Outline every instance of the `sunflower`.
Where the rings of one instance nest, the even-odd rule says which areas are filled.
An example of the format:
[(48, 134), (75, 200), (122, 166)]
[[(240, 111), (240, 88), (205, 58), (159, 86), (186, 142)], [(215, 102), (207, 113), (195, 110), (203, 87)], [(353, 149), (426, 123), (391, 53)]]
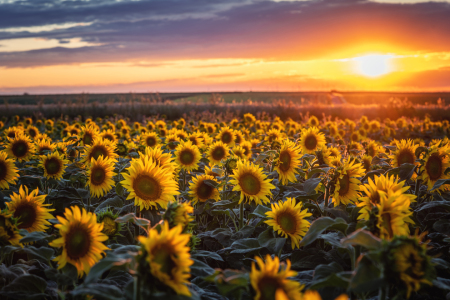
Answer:
[(160, 144), (161, 141), (158, 136), (155, 132), (150, 132), (148, 133), (142, 134), (140, 137), (140, 144), (141, 144), (148, 147), (154, 147)]
[(204, 145), (203, 144), (203, 137), (200, 133), (196, 132), (198, 133), (193, 133), (188, 136), (187, 139), (192, 142), (192, 144), (196, 146), (200, 149), (202, 149)]
[(139, 236), (138, 239), (142, 246), (143, 254), (150, 268), (150, 273), (160, 281), (161, 283), (170, 287), (178, 294), (184, 295), (189, 297), (191, 294), (188, 288), (190, 273), (190, 267), (193, 263), (190, 257), (190, 249), (187, 245), (190, 239), (190, 234), (182, 234), (183, 229), (182, 226), (176, 226), (170, 230), (168, 222), (164, 222), (160, 234), (157, 229), (150, 229), (147, 237)]
[(166, 144), (167, 148), (171, 150), (175, 150), (176, 149), (178, 145), (181, 140), (175, 134), (171, 134), (166, 136)]
[(362, 162), (364, 168), (367, 172), (371, 170), (372, 166), (371, 167), (371, 163), (373, 159), (373, 157), (368, 155), (365, 155), (361, 158)]
[(10, 138), (14, 139), (17, 135), (22, 134), (23, 134), (23, 129), (19, 127), (13, 126), (15, 127), (10, 127), (5, 129), (4, 131), (4, 135), (8, 138)]
[(244, 141), (239, 145), (243, 148), (245, 157), (248, 159), (250, 159), (252, 156), (252, 146), (251, 142), (247, 141)]
[(204, 169), (206, 175), (209, 175), (214, 177), (218, 177), (222, 175), (223, 173), (223, 169), (216, 168), (216, 166), (212, 166), (211, 168), (207, 166), (205, 166)]
[(31, 137), (31, 138), (35, 138), (39, 133), (39, 131), (37, 127), (31, 125), (29, 126), (25, 129), (25, 133)]
[(99, 137), (103, 139), (106, 139), (114, 143), (118, 142), (117, 141), (117, 138), (114, 130), (110, 129), (106, 129), (108, 130), (105, 130), (100, 133), (99, 132)]
[(317, 117), (313, 116), (310, 116), (308, 120), (308, 123), (307, 124), (312, 127), (318, 127), (320, 123)]
[(311, 213), (308, 213), (307, 209), (301, 210), (302, 206), (300, 202), (297, 205), (295, 198), (291, 198), (287, 197), (285, 202), (279, 200), (278, 204), (271, 204), (272, 211), (266, 212), (266, 214), (270, 219), (264, 222), (273, 228), (273, 230), (283, 237), (290, 237), (292, 245), (292, 249), (299, 248), (299, 243), (306, 233), (310, 226), (310, 222), (304, 219), (312, 215)]
[(186, 142), (182, 141), (177, 147), (175, 151), (175, 161), (179, 167), (187, 171), (192, 171), (198, 168), (198, 164), (201, 158), (201, 154), (199, 149), (197, 146), (193, 145), (191, 141)]
[(235, 144), (239, 144), (243, 143), (245, 138), (244, 139), (243, 133), (239, 130), (234, 130), (235, 138), (234, 140)]
[(57, 216), (57, 220), (61, 223), (54, 226), (59, 230), (61, 237), (52, 241), (49, 245), (56, 248), (63, 247), (62, 254), (55, 258), (54, 261), (58, 262), (58, 269), (63, 268), (68, 262), (77, 268), (79, 278), (89, 273), (91, 267), (102, 258), (104, 251), (110, 249), (102, 243), (108, 239), (108, 236), (102, 233), (103, 227), (103, 223), (97, 223), (97, 218), (95, 213), (89, 212), (76, 206), (65, 209), (64, 217)]
[(312, 128), (305, 129), (302, 131), (300, 139), (300, 144), (302, 148), (304, 153), (312, 154), (317, 150), (325, 146), (325, 136), (321, 133), (320, 133), (318, 128), (314, 127), (310, 127)]
[[(303, 296), (302, 300), (322, 300), (321, 296), (320, 296), (319, 292), (318, 292), (314, 290), (307, 290), (303, 295)], [(335, 300), (347, 300), (350, 298), (345, 294), (341, 294), (341, 295), (334, 299)]]
[(163, 168), (168, 170), (168, 172), (173, 173), (175, 172), (178, 167), (178, 166), (174, 161), (174, 159), (170, 153), (166, 153), (162, 150), (161, 146), (157, 146), (153, 148), (147, 147), (145, 149), (145, 153), (141, 155), (140, 159), (144, 162), (145, 161), (145, 157), (147, 156), (153, 160), (159, 166)]
[(88, 180), (85, 186), (89, 186), (91, 195), (99, 198), (110, 191), (115, 184), (113, 177), (117, 175), (114, 171), (115, 163), (111, 158), (101, 156), (97, 159), (91, 158), (91, 162), (87, 170), (87, 174)]
[(6, 152), (4, 151), (0, 151), (0, 189), (9, 189), (9, 184), (15, 184), (17, 179), (19, 178), (18, 169), (15, 165), (13, 159), (9, 159)]
[(359, 193), (358, 194), (359, 186), (362, 183), (356, 178), (363, 176), (365, 171), (361, 164), (355, 162), (355, 160), (350, 159), (346, 159), (341, 167), (337, 168), (338, 176), (333, 197), (333, 202), (336, 207), (342, 203), (346, 205), (357, 200)]
[(8, 142), (6, 145), (6, 151), (10, 157), (18, 160), (19, 162), (24, 161), (28, 161), (32, 156), (34, 154), (35, 148), (30, 138), (23, 134), (17, 134), (15, 138), (8, 138)]
[(123, 174), (124, 179), (121, 183), (130, 193), (126, 200), (135, 198), (135, 205), (140, 207), (141, 210), (145, 209), (149, 209), (153, 207), (157, 208), (157, 203), (164, 209), (170, 201), (174, 201), (175, 197), (174, 196), (179, 194), (178, 189), (178, 184), (173, 177), (173, 173), (158, 165), (153, 159), (148, 156), (144, 156), (137, 160), (132, 160), (128, 169), (129, 174)]
[(413, 164), (417, 164), (416, 159), (415, 152), (419, 145), (415, 145), (413, 141), (409, 139), (410, 140), (404, 140), (403, 138), (403, 140), (395, 142), (397, 149), (389, 156), (392, 160), (392, 163), (393, 167), (398, 167), (403, 164), (406, 163)]
[(275, 129), (271, 129), (266, 133), (265, 140), (266, 140), (270, 143), (271, 143), (276, 140), (280, 139), (282, 136), (281, 132), (279, 130)]
[(193, 221), (194, 219), (192, 215), (194, 211), (193, 207), (192, 207), (190, 202), (176, 203), (178, 202), (170, 202), (162, 218), (169, 223), (169, 227), (172, 228), (176, 226), (182, 226), (184, 232), (187, 227), (188, 227), (189, 223)]
[(83, 127), (82, 127), (80, 135), (80, 144), (81, 146), (90, 145), (94, 142), (94, 140), (99, 133), (98, 134), (98, 129), (95, 124), (90, 124)]
[(233, 191), (239, 191), (241, 192), (239, 204), (243, 202), (245, 197), (247, 202), (253, 201), (257, 204), (262, 204), (262, 202), (266, 203), (270, 202), (269, 198), (272, 194), (270, 190), (276, 187), (270, 183), (271, 180), (267, 179), (267, 175), (264, 174), (262, 168), (247, 161), (243, 162), (239, 161), (236, 168), (231, 176), (230, 184), (234, 185)]
[(47, 179), (52, 178), (58, 180), (62, 179), (62, 177), (66, 168), (66, 166), (69, 162), (69, 161), (65, 159), (63, 155), (56, 151), (56, 152), (50, 154), (44, 155), (42, 155), (40, 161), (39, 166), (43, 168), (44, 172), (44, 177), (49, 178)]
[(103, 224), (103, 228), (102, 233), (106, 234), (109, 238), (113, 238), (115, 236), (120, 235), (120, 231), (122, 230), (122, 223), (120, 223), (116, 222), (116, 218), (117, 219), (119, 215), (118, 214), (114, 214), (111, 210), (105, 210), (97, 214), (97, 222)]
[(227, 126), (225, 126), (220, 130), (216, 138), (218, 140), (230, 147), (233, 147), (235, 143), (235, 135), (234, 131)]
[(19, 233), (19, 229), (17, 226), (17, 220), (13, 217), (11, 213), (5, 210), (0, 212), (0, 245), (8, 245), (10, 244), (14, 246), (19, 246), (21, 245), (19, 241), (23, 238)]
[(293, 300), (301, 300), (302, 296), (300, 291), (305, 287), (296, 281), (288, 279), (290, 277), (294, 277), (297, 273), (291, 270), (291, 264), (289, 260), (287, 260), (286, 265), (284, 263), (280, 263), (279, 258), (275, 256), (273, 260), (270, 255), (266, 255), (265, 262), (260, 257), (256, 256), (255, 257), (256, 262), (259, 267), (258, 271), (255, 264), (253, 261), (250, 276), (250, 281), (253, 289), (256, 293), (254, 300), (278, 300), (282, 299)]
[[(450, 166), (449, 158), (450, 154), (450, 148), (447, 144), (446, 146), (434, 146), (430, 147), (428, 152), (424, 158), (424, 162), (420, 168), (420, 170), (422, 173), (421, 178), (427, 185), (429, 191), (433, 187), (437, 180), (442, 179), (446, 179), (450, 178), (450, 175), (446, 174), (445, 172)], [(444, 189), (446, 185), (442, 185), (439, 189)]]
[(299, 166), (301, 157), (300, 152), (301, 154), (301, 149), (291, 141), (285, 140), (282, 145), (280, 150), (278, 159), (278, 163), (274, 169), (278, 172), (280, 182), (284, 185), (288, 184), (288, 182), (296, 182), (295, 174), (299, 174), (296, 170)]
[(83, 153), (81, 162), (85, 163), (89, 163), (92, 158), (97, 159), (101, 156), (105, 158), (109, 158), (114, 159), (118, 156), (115, 152), (116, 148), (116, 144), (107, 139), (103, 139), (98, 137), (94, 139), (92, 144), (86, 146)]
[(205, 183), (206, 179), (218, 183), (217, 179), (213, 176), (209, 175), (198, 175), (192, 178), (192, 180), (189, 184), (189, 194), (192, 198), (192, 203), (195, 204), (198, 202), (204, 202), (212, 198), (215, 202), (220, 200), (220, 194), (218, 190), (212, 186)]
[(209, 158), (210, 165), (217, 165), (221, 166), (222, 164), (222, 160), (225, 160), (229, 155), (229, 150), (228, 146), (220, 141), (217, 141), (209, 147), (207, 154), (208, 160)]
[(384, 151), (383, 147), (378, 143), (375, 141), (370, 141), (367, 145), (365, 149), (366, 154), (373, 157), (377, 156), (379, 153), (383, 153)]
[(29, 194), (27, 186), (20, 185), (19, 194), (13, 193), (11, 196), (11, 201), (6, 203), (8, 211), (13, 214), (14, 218), (18, 218), (18, 229), (25, 229), (29, 232), (40, 231), (45, 231), (50, 224), (47, 220), (55, 218), (50, 212), (55, 210), (53, 209), (45, 208), (51, 204), (44, 204), (46, 195), (37, 196), (39, 192), (38, 187)]
[(39, 155), (43, 155), (48, 153), (54, 151), (56, 145), (52, 144), (51, 140), (47, 139), (40, 139), (34, 144), (36, 145), (35, 152)]
[(244, 148), (238, 145), (237, 145), (233, 147), (231, 151), (232, 152), (232, 156), (234, 156), (240, 159), (247, 159), (247, 155), (246, 157)]

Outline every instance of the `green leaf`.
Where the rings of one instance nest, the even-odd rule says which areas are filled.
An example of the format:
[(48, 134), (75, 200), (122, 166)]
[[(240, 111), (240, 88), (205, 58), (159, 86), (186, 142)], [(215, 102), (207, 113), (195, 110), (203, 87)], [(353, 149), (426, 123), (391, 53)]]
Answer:
[(214, 188), (218, 188), (216, 187), (220, 184), (217, 181), (213, 180), (204, 180), (203, 183), (205, 183), (205, 184)]
[(266, 214), (266, 212), (272, 211), (271, 210), (271, 208), (262, 205), (258, 205), (255, 210), (251, 213), (250, 212), (249, 217), (254, 217), (259, 218), (266, 219), (268, 218)]
[(416, 210), (416, 212), (422, 211), (426, 209), (434, 208), (439, 207), (446, 208), (444, 209), (450, 210), (450, 202), (448, 201), (433, 201), (428, 203), (427, 203)]
[(54, 254), (54, 250), (51, 248), (47, 247), (43, 247), (37, 248), (33, 246), (27, 246), (23, 248), (23, 250), (27, 255), (29, 260), (34, 259), (36, 259), (46, 264), (50, 261)]
[(303, 185), (303, 188), (307, 195), (311, 195), (314, 191), (315, 192), (316, 187), (318, 186), (321, 181), (321, 178), (310, 178), (305, 181)]
[(44, 293), (47, 287), (47, 282), (39, 276), (28, 274), (24, 274), (14, 279), (10, 284), (6, 286), (1, 290), (0, 294), (13, 299), (37, 299), (40, 297), (41, 299), (46, 296)]
[(372, 233), (362, 229), (358, 229), (347, 237), (342, 239), (340, 244), (347, 245), (356, 245), (364, 247), (369, 250), (377, 250), (381, 248), (381, 239), (380, 239), (372, 234)]
[(222, 257), (218, 254), (214, 252), (203, 250), (196, 250), (192, 252), (191, 257), (193, 258), (202, 257), (212, 259), (218, 261), (223, 261)]
[(134, 213), (130, 213), (128, 214), (123, 216), (116, 219), (116, 222), (119, 223), (125, 223), (130, 222), (139, 226), (141, 226), (145, 227), (150, 225), (150, 221), (146, 219), (142, 218), (137, 218), (135, 214)]
[(437, 180), (430, 191), (432, 191), (439, 188), (443, 185), (448, 184), (450, 184), (450, 179), (440, 179), (438, 180)]
[(433, 224), (433, 229), (442, 234), (449, 235), (450, 235), (450, 220), (442, 219), (444, 220), (439, 220)]
[(43, 239), (49, 238), (50, 236), (44, 232), (41, 232), (36, 231), (29, 233), (27, 232), (25, 236), (18, 242), (23, 243), (30, 243), (42, 240)]
[(340, 218), (332, 219), (328, 217), (322, 217), (312, 222), (310, 227), (308, 231), (300, 243), (300, 246), (305, 246), (310, 244), (316, 240), (321, 233), (328, 229), (333, 229), (330, 227), (334, 226), (335, 229), (339, 228), (338, 230), (348, 226), (344, 219)]
[(276, 237), (272, 228), (268, 228), (268, 229), (262, 232), (258, 237), (258, 238), (259, 245), (268, 249), (270, 253), (274, 254), (278, 254), (280, 250), (281, 249), (282, 249), (286, 242), (286, 238), (278, 238)]
[(121, 183), (119, 181), (117, 184), (116, 182), (115, 190), (117, 195), (122, 196), (124, 195), (124, 191), (125, 191)]
[(327, 265), (318, 265), (314, 271), (314, 276), (312, 284), (309, 288), (312, 289), (317, 289), (325, 287), (337, 287), (347, 289), (349, 282), (347, 277), (343, 271), (342, 267), (336, 262), (333, 262)]
[(214, 274), (215, 270), (207, 264), (200, 260), (195, 259), (191, 259), (194, 261), (194, 264), (190, 266), (190, 270), (192, 275), (194, 276), (198, 276), (203, 277), (208, 276)]
[(234, 242), (231, 246), (232, 250), (231, 253), (236, 254), (255, 254), (259, 252), (261, 248), (260, 244), (256, 238), (248, 238), (244, 239), (241, 239)]
[(368, 258), (366, 256), (362, 256), (362, 257), (358, 262), (358, 264), (350, 281), (350, 289), (355, 293), (365, 293), (377, 290), (384, 285), (384, 280), (381, 274), (381, 270)]
[(412, 176), (416, 167), (416, 165), (407, 163), (405, 163), (396, 168), (391, 169), (386, 172), (386, 176), (390, 176), (395, 175), (393, 176), (398, 176), (399, 180), (400, 181), (409, 180)]
[(95, 209), (95, 213), (98, 213), (103, 210), (109, 208), (107, 207), (112, 207), (119, 208), (123, 207), (123, 203), (122, 199), (118, 196), (115, 196), (112, 198), (107, 199), (98, 205), (99, 206)]

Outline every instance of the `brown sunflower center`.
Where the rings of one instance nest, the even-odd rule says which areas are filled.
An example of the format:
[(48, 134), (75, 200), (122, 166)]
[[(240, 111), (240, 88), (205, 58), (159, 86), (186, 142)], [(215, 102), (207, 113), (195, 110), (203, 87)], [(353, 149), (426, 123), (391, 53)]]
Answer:
[(258, 178), (254, 175), (250, 173), (246, 173), (241, 176), (239, 182), (241, 188), (244, 192), (245, 193), (251, 195), (256, 195), (260, 192), (261, 188), (261, 184)]
[(370, 200), (372, 204), (376, 205), (380, 203), (380, 195), (378, 191), (376, 191), (371, 195)]
[(65, 237), (65, 248), (67, 252), (67, 256), (72, 260), (76, 260), (83, 257), (87, 255), (91, 247), (91, 240), (90, 233), (87, 228), (80, 224), (75, 224), (77, 225), (72, 225)]
[(28, 131), (28, 134), (32, 137), (34, 138), (37, 134), (37, 132), (34, 128), (30, 128)]
[(102, 154), (104, 158), (108, 157), (108, 152), (106, 148), (102, 145), (97, 145), (93, 147), (89, 156), (89, 160), (92, 158), (94, 158), (96, 161)]
[(291, 156), (289, 152), (287, 151), (282, 151), (279, 158), (280, 162), (279, 168), (284, 172), (286, 172), (290, 169), (291, 161)]
[(86, 145), (91, 145), (93, 141), (93, 135), (90, 133), (86, 132), (83, 137), (83, 143)]
[(19, 223), (18, 228), (20, 229), (24, 229), (32, 227), (36, 220), (37, 216), (36, 207), (28, 203), (24, 203), (19, 205), (18, 205), (14, 213), (14, 217), (19, 219), (18, 222)]
[(213, 150), (211, 154), (214, 160), (218, 161), (222, 160), (225, 156), (225, 149), (223, 147), (219, 146), (214, 149)]
[(161, 187), (157, 180), (147, 175), (140, 175), (134, 180), (133, 184), (133, 188), (135, 192), (136, 195), (140, 198), (144, 200), (147, 200), (154, 201), (160, 198), (162, 191)]
[(228, 144), (231, 143), (232, 139), (232, 137), (231, 133), (228, 132), (224, 132), (221, 137), (221, 141), (224, 143)]
[(110, 141), (114, 141), (114, 136), (108, 133), (109, 134), (105, 134), (104, 133), (103, 138), (106, 139)]
[(0, 181), (5, 180), (8, 172), (8, 167), (5, 161), (0, 161)]
[(292, 214), (288, 212), (283, 212), (285, 213), (280, 214), (277, 219), (277, 222), (286, 233), (294, 233), (296, 229), (297, 225), (297, 222), (295, 218)]
[(173, 255), (169, 249), (168, 248), (167, 250), (168, 246), (162, 245), (161, 246), (156, 248), (152, 251), (153, 257), (153, 261), (159, 265), (160, 265), (160, 271), (171, 276), (172, 276), (172, 269), (176, 267), (176, 263), (173, 261), (172, 256)]
[(207, 200), (212, 196), (214, 188), (213, 187), (208, 185), (203, 182), (198, 185), (196, 192), (198, 197), (202, 200), (206, 201)]
[(116, 223), (114, 219), (108, 216), (105, 216), (102, 221), (103, 225), (103, 230), (101, 231), (107, 235), (111, 236), (115, 234), (117, 230), (117, 227), (118, 223)]
[(95, 166), (91, 171), (91, 183), (94, 185), (100, 185), (104, 183), (106, 176), (106, 174), (105, 169), (99, 166)]
[(146, 142), (147, 146), (152, 147), (156, 145), (157, 143), (156, 138), (152, 136), (150, 136), (146, 138)]
[(236, 135), (235, 138), (235, 143), (239, 143), (237, 144), (241, 143), (242, 139), (240, 135)]
[(77, 135), (78, 134), (78, 130), (74, 129), (69, 132), (73, 135)]
[(415, 162), (415, 154), (413, 153), (408, 149), (404, 149), (400, 151), (397, 156), (398, 164), (399, 166), (405, 163), (414, 164)]
[(439, 179), (440, 178), (442, 174), (442, 170), (443, 166), (442, 159), (436, 152), (429, 157), (425, 167), (427, 172), (430, 179), (434, 181)]
[(345, 196), (348, 192), (350, 188), (350, 178), (348, 174), (346, 174), (340, 179), (339, 180), (339, 186), (340, 184), (339, 195), (341, 196)]
[(20, 141), (22, 140), (15, 142), (12, 147), (12, 152), (16, 158), (17, 157), (20, 158), (28, 154), (29, 150), (29, 146), (27, 142), (25, 141)]
[(308, 135), (305, 139), (305, 146), (308, 150), (312, 150), (316, 149), (318, 142), (316, 137), (314, 136), (316, 135)]
[(58, 158), (52, 157), (51, 158), (45, 161), (45, 168), (48, 175), (54, 175), (58, 173), (61, 169), (61, 163)]
[(12, 132), (8, 132), (7, 136), (10, 138), (15, 138), (16, 134), (14, 131), (10, 131)]
[(282, 289), (282, 284), (275, 278), (266, 276), (261, 279), (258, 283), (258, 288), (261, 294), (260, 300), (271, 300), (276, 299), (275, 295), (276, 295), (278, 289)]
[(195, 157), (193, 151), (190, 149), (185, 149), (181, 151), (179, 156), (180, 158), (180, 162), (184, 165), (191, 165), (194, 161)]

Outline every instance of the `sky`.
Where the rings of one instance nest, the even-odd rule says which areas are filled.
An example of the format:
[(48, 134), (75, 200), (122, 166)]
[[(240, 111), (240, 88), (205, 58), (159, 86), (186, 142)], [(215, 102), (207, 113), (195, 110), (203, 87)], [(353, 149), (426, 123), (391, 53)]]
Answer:
[(250, 91), (328, 91), (332, 89), (351, 91), (450, 91), (450, 1), (388, 0), (302, 0), (295, 1), (249, 0), (116, 0), (0, 0), (0, 94), (113, 93), (145, 92)]

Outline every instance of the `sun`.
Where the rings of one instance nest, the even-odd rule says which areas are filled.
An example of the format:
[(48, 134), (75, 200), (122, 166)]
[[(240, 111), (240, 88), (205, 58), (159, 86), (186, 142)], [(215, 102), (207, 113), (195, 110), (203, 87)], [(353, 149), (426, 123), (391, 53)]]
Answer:
[(371, 54), (368, 55), (357, 57), (353, 59), (355, 62), (356, 72), (365, 76), (370, 77), (377, 77), (388, 73), (392, 71), (392, 67), (391, 62), (392, 55)]

